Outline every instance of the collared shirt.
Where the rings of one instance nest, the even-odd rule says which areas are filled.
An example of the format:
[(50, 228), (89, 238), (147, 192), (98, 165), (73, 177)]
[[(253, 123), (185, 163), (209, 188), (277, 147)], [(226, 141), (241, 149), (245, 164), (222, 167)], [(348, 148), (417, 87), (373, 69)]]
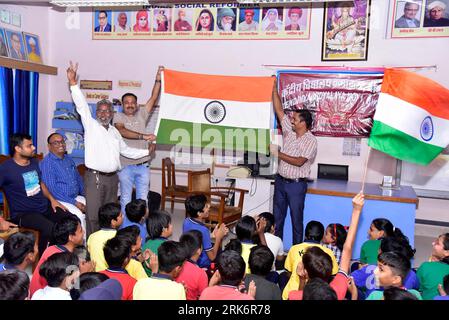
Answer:
[(409, 19), (405, 18), (405, 22), (406, 21), (409, 28), (414, 28), (419, 27), (419, 24), (416, 23), (417, 20), (415, 19)]
[(31, 300), (72, 300), (72, 299), (69, 292), (70, 291), (64, 290), (58, 287), (54, 287), (46, 286), (45, 288), (37, 290), (33, 296), (32, 296)]
[(254, 300), (253, 296), (240, 292), (237, 287), (233, 286), (223, 285), (218, 285), (206, 288), (202, 293), (199, 300)]
[[(126, 129), (134, 131), (140, 133), (148, 133), (146, 127), (147, 122), (149, 117), (149, 114), (146, 107), (138, 107), (137, 112), (133, 115), (127, 115), (121, 112), (114, 115), (113, 122), (114, 125), (118, 123), (123, 124)], [(122, 138), (128, 146), (139, 149), (148, 150), (148, 141), (141, 139), (132, 139)], [(148, 161), (150, 157), (147, 151), (147, 155), (145, 157), (137, 159), (130, 159), (126, 157), (122, 156), (120, 158), (122, 167), (129, 165), (137, 164)]]
[(187, 259), (183, 266), (182, 270), (178, 276), (175, 281), (179, 283), (183, 283), (187, 290), (186, 295), (187, 300), (198, 300), (199, 297), (204, 289), (208, 287), (208, 277), (204, 269), (201, 269), (197, 264), (197, 263), (189, 259)]
[(110, 267), (110, 268), (100, 272), (106, 275), (110, 278), (115, 279), (120, 282), (120, 283), (122, 287), (122, 296), (121, 300), (133, 300), (133, 293), (134, 287), (137, 281), (132, 277), (129, 275), (127, 271), (121, 268), (114, 268)]
[(134, 288), (133, 295), (135, 300), (186, 300), (186, 296), (184, 286), (170, 279), (168, 275), (154, 274), (151, 278), (142, 279), (137, 282)]
[(77, 170), (75, 163), (71, 157), (65, 154), (62, 159), (51, 152), (44, 157), (44, 159), (40, 162), (40, 166), (42, 173), (42, 179), (52, 195), (58, 200), (75, 205), (76, 201), (75, 198), (79, 195), (84, 195), (84, 190), (83, 181)]
[(286, 114), (281, 122), (284, 144), (283, 142), (282, 152), (291, 157), (302, 157), (308, 160), (301, 166), (296, 166), (288, 163), (280, 159), (279, 170), (279, 174), (285, 178), (292, 179), (310, 177), (311, 165), (315, 158), (317, 150), (317, 140), (309, 130), (301, 137), (297, 137), (296, 133), (293, 129), (288, 116)]
[(80, 116), (84, 128), (85, 150), (85, 167), (107, 173), (114, 172), (121, 169), (120, 158), (120, 154), (128, 158), (137, 159), (148, 155), (149, 151), (147, 150), (132, 148), (126, 145), (118, 130), (110, 124), (107, 129), (92, 117), (90, 109), (83, 94), (77, 84), (70, 87), (73, 100), (76, 106), (76, 110)]
[(183, 234), (191, 230), (197, 230), (201, 232), (203, 237), (203, 249), (200, 256), (198, 260), (198, 265), (202, 268), (208, 268), (211, 262), (206, 252), (213, 249), (209, 230), (202, 222), (195, 220), (191, 218), (185, 218), (183, 225)]

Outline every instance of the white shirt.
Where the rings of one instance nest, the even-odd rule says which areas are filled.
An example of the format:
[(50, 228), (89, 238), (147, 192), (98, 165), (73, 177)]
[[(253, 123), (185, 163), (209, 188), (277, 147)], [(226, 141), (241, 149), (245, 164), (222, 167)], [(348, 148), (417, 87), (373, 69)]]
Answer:
[(72, 300), (69, 291), (64, 290), (58, 287), (53, 287), (47, 286), (42, 289), (37, 290), (33, 295), (31, 299), (32, 300)]
[[(278, 237), (270, 233), (264, 233), (267, 244), (268, 247), (273, 254), (276, 261), (276, 257), (279, 256), (284, 255), (283, 245), (283, 241)], [(272, 270), (275, 270), (275, 261), (273, 264)]]
[(149, 151), (144, 149), (138, 149), (127, 146), (118, 130), (114, 126), (110, 125), (107, 129), (92, 117), (90, 109), (83, 94), (77, 85), (70, 86), (73, 101), (80, 116), (84, 129), (85, 159), (85, 164), (88, 168), (99, 171), (109, 173), (117, 171), (121, 169), (120, 158), (120, 154), (127, 158), (136, 159), (149, 155)]

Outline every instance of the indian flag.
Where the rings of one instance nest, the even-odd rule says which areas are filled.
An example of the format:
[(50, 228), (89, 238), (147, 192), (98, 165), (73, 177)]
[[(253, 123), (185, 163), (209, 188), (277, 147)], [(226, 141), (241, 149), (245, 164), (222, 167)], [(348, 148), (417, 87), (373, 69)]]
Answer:
[(162, 75), (162, 85), (159, 114), (155, 132), (158, 144), (175, 144), (181, 146), (203, 147), (233, 150), (244, 150), (265, 153), (268, 149), (270, 137), (270, 123), (272, 92), (274, 77), (251, 77), (211, 75), (182, 72), (165, 69)]
[(397, 69), (386, 69), (384, 75), (382, 86), (374, 117), (374, 123), (368, 143), (371, 147), (399, 159), (423, 165), (429, 164), (449, 143), (449, 90), (429, 79), (411, 72)]

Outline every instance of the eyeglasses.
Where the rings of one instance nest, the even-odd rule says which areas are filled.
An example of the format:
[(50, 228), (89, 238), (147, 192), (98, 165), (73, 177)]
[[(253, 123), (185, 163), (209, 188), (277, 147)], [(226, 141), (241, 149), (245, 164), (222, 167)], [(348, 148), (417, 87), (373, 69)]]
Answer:
[(64, 140), (56, 140), (58, 141), (54, 141), (49, 144), (54, 145), (56, 146), (59, 145), (65, 145), (66, 143), (66, 141)]

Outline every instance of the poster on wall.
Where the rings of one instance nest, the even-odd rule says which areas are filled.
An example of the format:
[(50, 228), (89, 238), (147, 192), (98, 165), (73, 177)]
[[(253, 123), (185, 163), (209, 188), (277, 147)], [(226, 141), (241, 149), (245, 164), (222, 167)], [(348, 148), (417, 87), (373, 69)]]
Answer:
[(349, 1), (333, 3), (326, 3), (325, 8), (323, 25), (322, 46), (322, 50), (321, 61), (339, 61), (344, 60), (348, 61), (361, 60), (367, 60), (368, 53), (369, 29), (370, 0), (357, 0), (353, 1)]
[(411, 38), (434, 37), (449, 37), (449, 0), (410, 0), (406, 1), (402, 0), (394, 0), (392, 19), (392, 38)]
[(376, 72), (351, 72), (323, 71), (315, 72), (311, 70), (306, 72), (296, 71), (279, 71), (278, 76), (278, 86), (282, 104), (284, 109), (298, 109), (307, 108), (313, 116), (312, 134), (319, 136), (348, 137), (368, 137), (372, 127), (374, 114), (382, 83), (383, 74)]
[(150, 5), (134, 11), (122, 11), (118, 9), (94, 9), (92, 16), (92, 36), (93, 40), (118, 39), (151, 40), (155, 39), (214, 40), (251, 40), (262, 39), (283, 40), (290, 39), (295, 40), (310, 39), (311, 4), (307, 3), (295, 5), (281, 6), (274, 4), (268, 5), (250, 4), (241, 4), (237, 3), (187, 3), (162, 6)]

